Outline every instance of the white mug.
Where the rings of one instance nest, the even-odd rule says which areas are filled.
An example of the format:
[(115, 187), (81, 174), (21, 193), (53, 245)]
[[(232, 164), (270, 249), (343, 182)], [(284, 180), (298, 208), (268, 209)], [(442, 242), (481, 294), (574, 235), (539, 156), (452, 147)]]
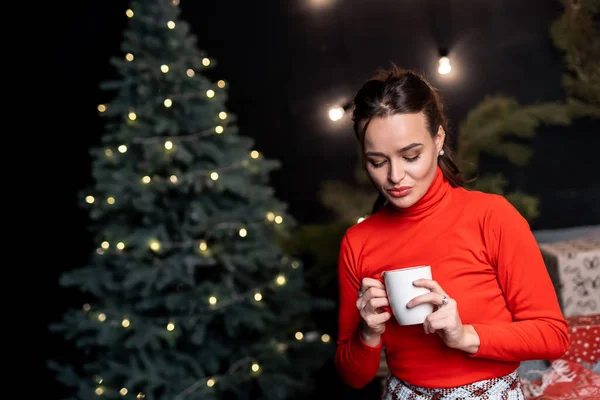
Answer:
[(412, 308), (407, 308), (407, 303), (417, 296), (431, 292), (428, 288), (414, 286), (413, 282), (419, 279), (432, 279), (431, 269), (429, 265), (389, 270), (382, 273), (387, 294), (391, 309), (399, 325), (409, 325), (422, 324), (427, 316), (434, 311), (433, 303), (424, 303)]

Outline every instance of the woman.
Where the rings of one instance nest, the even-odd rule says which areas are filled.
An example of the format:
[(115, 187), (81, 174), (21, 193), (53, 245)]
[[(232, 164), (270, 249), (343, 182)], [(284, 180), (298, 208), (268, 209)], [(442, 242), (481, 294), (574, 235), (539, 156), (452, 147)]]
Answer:
[[(464, 189), (462, 176), (453, 159), (447, 136), (447, 123), (439, 96), (431, 85), (418, 73), (393, 67), (368, 80), (355, 96), (353, 114), (354, 130), (362, 150), (364, 168), (379, 194), (371, 217), (347, 230), (340, 247), (338, 278), (340, 291), (339, 332), (335, 360), (338, 371), (348, 385), (359, 389), (374, 379), (380, 363), (380, 350), (384, 347), (390, 374), (383, 397), (389, 399), (427, 399), (490, 398), (523, 399), (517, 369), (521, 361), (559, 358), (569, 345), (567, 326), (539, 249), (527, 222), (509, 202), (500, 196)], [(419, 280), (413, 284), (430, 289), (430, 293), (413, 298), (406, 307), (434, 303), (434, 310), (421, 325), (400, 326), (392, 316), (381, 275), (384, 270), (430, 264), (433, 280)]]

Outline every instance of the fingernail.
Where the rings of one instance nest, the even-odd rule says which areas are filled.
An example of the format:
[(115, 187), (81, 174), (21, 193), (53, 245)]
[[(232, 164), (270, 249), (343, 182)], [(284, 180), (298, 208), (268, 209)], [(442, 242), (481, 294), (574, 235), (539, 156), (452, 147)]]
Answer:
[(412, 306), (412, 301), (409, 301), (407, 304), (407, 308), (413, 307)]

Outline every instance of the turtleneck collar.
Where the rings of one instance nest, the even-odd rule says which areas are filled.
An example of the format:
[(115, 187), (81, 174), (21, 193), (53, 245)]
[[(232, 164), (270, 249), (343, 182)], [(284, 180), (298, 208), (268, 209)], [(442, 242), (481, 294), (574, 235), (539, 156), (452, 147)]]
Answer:
[(384, 207), (396, 215), (409, 216), (423, 216), (429, 214), (434, 208), (448, 193), (452, 187), (448, 180), (445, 177), (441, 169), (438, 164), (436, 171), (436, 174), (430, 186), (424, 195), (424, 196), (411, 206), (406, 208), (400, 208), (389, 203)]

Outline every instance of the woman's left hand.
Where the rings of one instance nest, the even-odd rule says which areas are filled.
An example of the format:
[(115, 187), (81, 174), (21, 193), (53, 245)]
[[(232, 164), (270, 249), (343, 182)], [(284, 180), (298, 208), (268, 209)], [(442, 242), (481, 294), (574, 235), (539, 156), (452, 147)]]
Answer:
[(417, 296), (408, 303), (407, 307), (411, 308), (424, 303), (431, 303), (438, 307), (434, 312), (427, 316), (423, 324), (425, 333), (435, 333), (439, 335), (447, 346), (453, 348), (463, 350), (473, 354), (479, 349), (479, 337), (471, 325), (463, 325), (457, 309), (457, 304), (455, 300), (449, 297), (436, 281), (428, 279), (420, 279), (412, 283), (418, 287), (422, 287), (430, 289), (430, 293)]

